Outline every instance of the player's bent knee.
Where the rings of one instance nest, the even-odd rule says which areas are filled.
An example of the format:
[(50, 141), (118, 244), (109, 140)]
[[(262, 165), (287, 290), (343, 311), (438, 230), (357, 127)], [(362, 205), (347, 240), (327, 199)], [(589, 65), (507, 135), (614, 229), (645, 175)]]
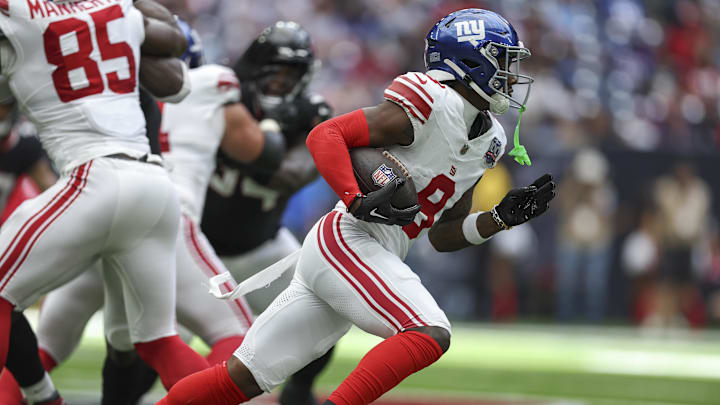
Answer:
[(247, 398), (252, 398), (263, 393), (262, 389), (258, 385), (254, 377), (247, 367), (235, 356), (231, 356), (227, 363), (227, 367), (228, 373), (233, 381), (240, 389), (244, 393)]
[(447, 352), (450, 346), (451, 336), (450, 332), (446, 329), (441, 327), (431, 326), (422, 327), (407, 329), (407, 331), (413, 331), (425, 334), (429, 336), (438, 343), (443, 353)]

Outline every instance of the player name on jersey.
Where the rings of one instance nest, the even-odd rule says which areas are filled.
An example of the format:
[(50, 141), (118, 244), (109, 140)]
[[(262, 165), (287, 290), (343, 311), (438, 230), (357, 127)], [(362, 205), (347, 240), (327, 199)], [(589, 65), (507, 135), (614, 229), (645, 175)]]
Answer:
[[(69, 15), (100, 8), (109, 5), (118, 3), (117, 0), (84, 0), (60, 2), (37, 0), (26, 0), (30, 19)], [(6, 12), (8, 9), (8, 0), (0, 0), (0, 5)]]

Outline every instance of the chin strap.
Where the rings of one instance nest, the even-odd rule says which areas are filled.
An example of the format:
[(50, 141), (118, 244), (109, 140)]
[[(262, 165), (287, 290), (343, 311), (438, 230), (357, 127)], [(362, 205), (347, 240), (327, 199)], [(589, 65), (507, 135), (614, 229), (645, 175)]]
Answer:
[(527, 109), (524, 105), (519, 109), (518, 121), (514, 133), (514, 145), (513, 149), (508, 154), (513, 157), (515, 161), (521, 165), (531, 165), (531, 161), (525, 147), (519, 143), (519, 134), (520, 124), (523, 112)]

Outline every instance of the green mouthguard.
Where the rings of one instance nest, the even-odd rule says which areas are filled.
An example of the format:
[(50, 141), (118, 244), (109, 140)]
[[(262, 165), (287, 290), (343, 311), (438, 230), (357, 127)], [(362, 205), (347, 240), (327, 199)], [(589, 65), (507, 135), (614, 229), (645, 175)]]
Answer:
[(519, 143), (519, 134), (520, 124), (523, 112), (527, 109), (523, 104), (519, 111), (518, 121), (515, 129), (514, 136), (514, 145), (513, 149), (508, 154), (513, 157), (516, 162), (521, 165), (531, 165), (531, 161), (525, 147)]

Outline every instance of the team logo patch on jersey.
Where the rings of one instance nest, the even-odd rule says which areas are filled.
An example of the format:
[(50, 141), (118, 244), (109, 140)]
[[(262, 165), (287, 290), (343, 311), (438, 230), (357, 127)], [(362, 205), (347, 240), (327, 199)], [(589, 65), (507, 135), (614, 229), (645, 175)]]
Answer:
[(499, 155), (501, 150), (501, 142), (497, 138), (493, 138), (487, 151), (485, 157), (486, 164), (490, 166), (494, 166)]
[(372, 175), (373, 182), (380, 187), (383, 187), (391, 181), (398, 177), (393, 171), (393, 169), (383, 164), (375, 170)]

